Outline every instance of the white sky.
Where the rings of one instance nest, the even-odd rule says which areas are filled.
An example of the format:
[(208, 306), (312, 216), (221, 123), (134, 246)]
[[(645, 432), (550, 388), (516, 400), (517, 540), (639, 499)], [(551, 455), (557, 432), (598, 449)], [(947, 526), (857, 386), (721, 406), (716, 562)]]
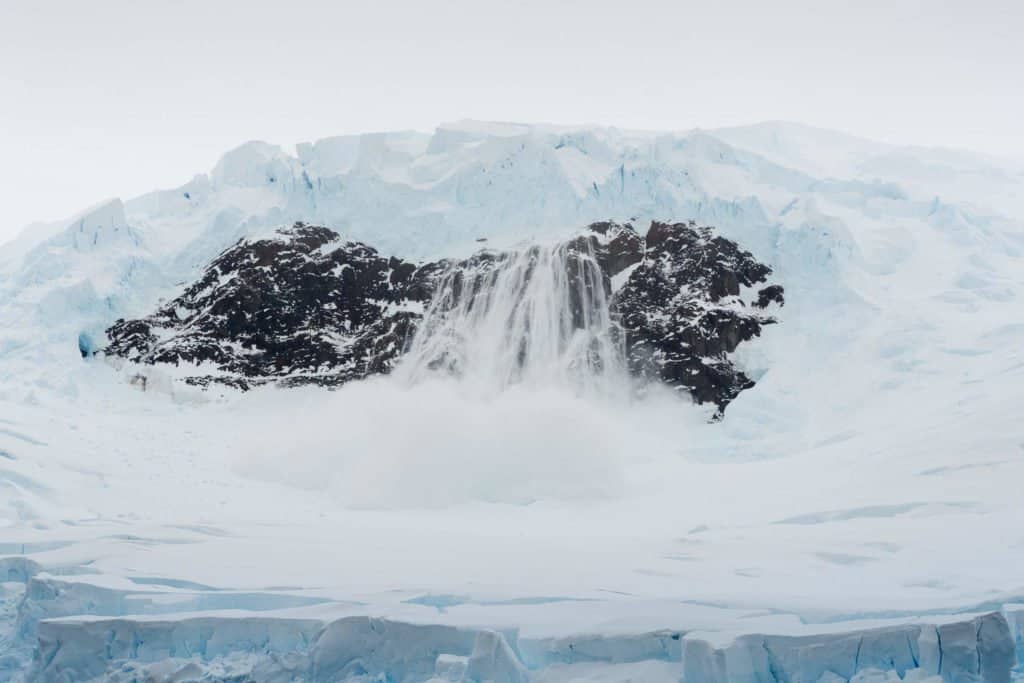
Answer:
[(0, 217), (0, 241), (30, 221), (62, 218), (102, 199), (177, 185), (210, 168), (223, 152), (249, 138), (285, 144), (345, 133), (410, 128), (429, 130), (443, 121), (465, 118), (562, 123), (596, 123), (646, 129), (708, 128), (774, 119), (794, 120), (894, 142), (964, 147), (1024, 158), (1024, 1), (1016, 0), (724, 0), (517, 0), (306, 1), (120, 0), (0, 0)]

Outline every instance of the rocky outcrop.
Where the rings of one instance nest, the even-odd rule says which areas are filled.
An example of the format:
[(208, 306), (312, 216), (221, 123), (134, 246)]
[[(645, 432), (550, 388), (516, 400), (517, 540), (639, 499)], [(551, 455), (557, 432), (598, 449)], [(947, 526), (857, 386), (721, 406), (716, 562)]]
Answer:
[[(245, 389), (264, 383), (337, 385), (371, 375), (389, 373), (407, 348), (429, 303), (441, 288), (479, 287), (490, 280), (483, 276), (507, 261), (505, 253), (484, 250), (465, 260), (417, 264), (382, 255), (366, 244), (343, 241), (330, 229), (298, 223), (267, 239), (240, 241), (213, 261), (199, 280), (153, 314), (139, 320), (118, 320), (107, 332), (109, 343), (102, 353), (144, 365), (176, 366), (184, 382), (204, 386), (215, 382)], [(565, 260), (574, 326), (583, 326), (586, 288), (603, 287), (629, 372), (643, 382), (660, 381), (689, 394), (698, 402), (714, 404), (720, 413), (734, 397), (754, 383), (729, 361), (728, 354), (774, 320), (763, 309), (784, 302), (781, 286), (764, 284), (772, 271), (734, 243), (691, 223), (653, 223), (643, 236), (628, 224), (595, 223), (565, 245), (571, 257)], [(583, 272), (581, 255), (592, 256), (600, 266), (600, 277)], [(448, 291), (453, 300), (476, 292)]]
[(433, 265), (422, 268), (395, 258), (385, 258), (367, 245), (342, 241), (329, 229), (298, 223), (269, 239), (239, 242), (213, 261), (202, 276), (181, 295), (145, 319), (117, 321), (106, 333), (110, 342), (103, 352), (145, 364), (171, 364), (185, 369), (184, 381), (202, 386), (214, 381), (243, 389), (273, 380), (292, 385), (310, 383), (333, 385), (388, 371), (401, 353), (432, 290), (430, 281)]
[(774, 319), (759, 311), (772, 303), (783, 304), (782, 287), (773, 284), (759, 290), (751, 307), (741, 296), (741, 288), (754, 288), (766, 281), (772, 270), (729, 240), (712, 234), (709, 228), (699, 228), (692, 224), (671, 224), (654, 222), (643, 240), (642, 259), (619, 290), (615, 292), (612, 304), (623, 328), (628, 365), (633, 375), (661, 382), (688, 392), (696, 401), (714, 403), (720, 411), (743, 390), (753, 386), (753, 381), (733, 365), (728, 356), (739, 344), (760, 334), (763, 325), (773, 323)]

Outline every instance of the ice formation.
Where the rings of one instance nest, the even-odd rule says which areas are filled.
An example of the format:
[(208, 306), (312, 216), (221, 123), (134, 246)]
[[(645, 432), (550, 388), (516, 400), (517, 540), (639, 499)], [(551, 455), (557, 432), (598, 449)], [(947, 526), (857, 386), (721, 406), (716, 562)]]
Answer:
[(454, 265), (441, 278), (418, 333), (414, 337), (404, 367), (408, 381), (415, 381), (426, 372), (445, 371), (474, 381), (486, 392), (497, 392), (514, 383), (538, 384), (559, 381), (586, 393), (595, 392), (611, 395), (626, 388), (621, 336), (615, 328), (605, 281), (608, 276), (599, 264), (592, 240), (585, 239), (530, 247), (489, 257), (477, 268)]
[[(247, 143), (183, 186), (101, 203), (68, 220), (34, 226), (0, 250), (0, 680), (687, 681), (1009, 681), (1022, 679), (1022, 605), (1024, 433), (1021, 428), (1024, 169), (1012, 162), (956, 151), (887, 145), (788, 124), (678, 133), (463, 122), (433, 131), (340, 137), (299, 145), (295, 154), (265, 143)], [(258, 379), (306, 373), (306, 366), (267, 373), (253, 348), (339, 349), (331, 329), (349, 319), (352, 344), (367, 308), (340, 306), (319, 329), (289, 283), (307, 271), (333, 284), (338, 248), (384, 320), (427, 314), (427, 327), (406, 370), (416, 381), (368, 380), (328, 393), (320, 387), (202, 390), (179, 379), (255, 371)], [(629, 371), (700, 319), (733, 368), (724, 420), (710, 424), (714, 399), (702, 409), (653, 393), (628, 405), (610, 405), (569, 392), (583, 366), (599, 384), (619, 357)], [(246, 298), (233, 276), (257, 277), (278, 298), (264, 322), (302, 321), (275, 334), (224, 335)], [(143, 321), (154, 340), (118, 374), (98, 354), (116, 320)], [(644, 257), (609, 269), (607, 287), (575, 289), (570, 263), (593, 283), (592, 261), (632, 224)], [(441, 260), (450, 295), (388, 300), (391, 274)], [(694, 394), (723, 369), (718, 358), (696, 354), (661, 364)], [(131, 383), (135, 362), (164, 342), (208, 355), (195, 362), (152, 364), (146, 392)], [(778, 317), (755, 341), (732, 344), (735, 312)], [(299, 221), (331, 232), (308, 250), (275, 231)], [(635, 318), (603, 315), (619, 301), (646, 302), (654, 292), (659, 303)], [(651, 241), (650, 222), (714, 227)], [(515, 359), (486, 332), (511, 322)], [(593, 252), (564, 246), (598, 221)], [(471, 369), (487, 380), (482, 393), (448, 377)], [(530, 387), (552, 367), (566, 374), (559, 387)], [(487, 269), (461, 270), (483, 247), (495, 255)], [(455, 295), (460, 272), (464, 290), (487, 283), (482, 298)]]

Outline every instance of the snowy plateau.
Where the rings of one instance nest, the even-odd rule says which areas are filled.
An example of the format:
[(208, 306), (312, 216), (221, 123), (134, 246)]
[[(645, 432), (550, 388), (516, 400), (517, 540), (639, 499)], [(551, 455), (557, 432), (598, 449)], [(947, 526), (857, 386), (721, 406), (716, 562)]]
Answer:
[[(889, 145), (785, 122), (680, 133), (470, 122), (441, 125), (434, 133), (400, 132), (329, 138), (287, 149), (260, 142), (245, 143), (181, 187), (102, 202), (68, 220), (29, 226), (0, 249), (0, 681), (679, 682), (1024, 681), (1024, 163), (955, 150)], [(440, 264), (419, 294), (394, 295), (393, 278), (375, 280), (374, 316), (414, 322), (408, 334), (381, 335), (407, 351), (352, 382), (188, 382), (233, 371), (287, 374), (258, 363), (270, 342), (196, 326), (214, 292), (237, 292), (237, 272), (216, 269), (230, 253), (294, 236), (297, 223), (326, 230), (300, 257), (347, 282), (337, 245), (380, 264)], [(596, 268), (614, 231), (585, 231), (600, 223), (633, 227), (638, 245), (661, 223), (695, 227), (690, 245), (721, 239), (700, 266), (732, 272), (740, 262), (754, 269), (712, 296), (666, 276), (693, 315), (741, 316), (749, 333), (683, 362), (691, 374), (721, 369), (727, 391), (702, 398), (698, 383), (644, 384), (618, 364), (623, 301), (649, 301), (638, 285), (690, 253), (659, 254), (643, 244), (631, 262)], [(152, 344), (179, 343), (169, 363), (145, 345), (119, 355), (118, 321), (151, 321)], [(317, 344), (349, 350), (362, 319), (326, 314), (314, 331)], [(646, 310), (629, 333), (669, 335), (695, 319)], [(305, 323), (276, 331), (273, 341), (314, 338)], [(288, 274), (290, 266), (254, 259), (250, 271)], [(454, 294), (468, 282), (484, 297), (473, 307)], [(754, 306), (769, 285), (786, 296)]]

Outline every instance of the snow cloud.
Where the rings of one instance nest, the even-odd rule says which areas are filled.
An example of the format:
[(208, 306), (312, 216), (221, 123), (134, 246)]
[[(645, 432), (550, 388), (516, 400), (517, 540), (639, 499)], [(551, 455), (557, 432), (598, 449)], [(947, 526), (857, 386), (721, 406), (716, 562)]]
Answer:
[(408, 388), (389, 378), (351, 384), (325, 398), (322, 390), (257, 392), (248, 406), (256, 424), (243, 444), (237, 468), (244, 475), (326, 492), (350, 507), (439, 507), (475, 501), (526, 504), (541, 499), (578, 500), (615, 497), (623, 491), (626, 460), (637, 455), (629, 422), (641, 409), (637, 406), (599, 404), (556, 389), (513, 388), (486, 400), (452, 380), (433, 380)]

